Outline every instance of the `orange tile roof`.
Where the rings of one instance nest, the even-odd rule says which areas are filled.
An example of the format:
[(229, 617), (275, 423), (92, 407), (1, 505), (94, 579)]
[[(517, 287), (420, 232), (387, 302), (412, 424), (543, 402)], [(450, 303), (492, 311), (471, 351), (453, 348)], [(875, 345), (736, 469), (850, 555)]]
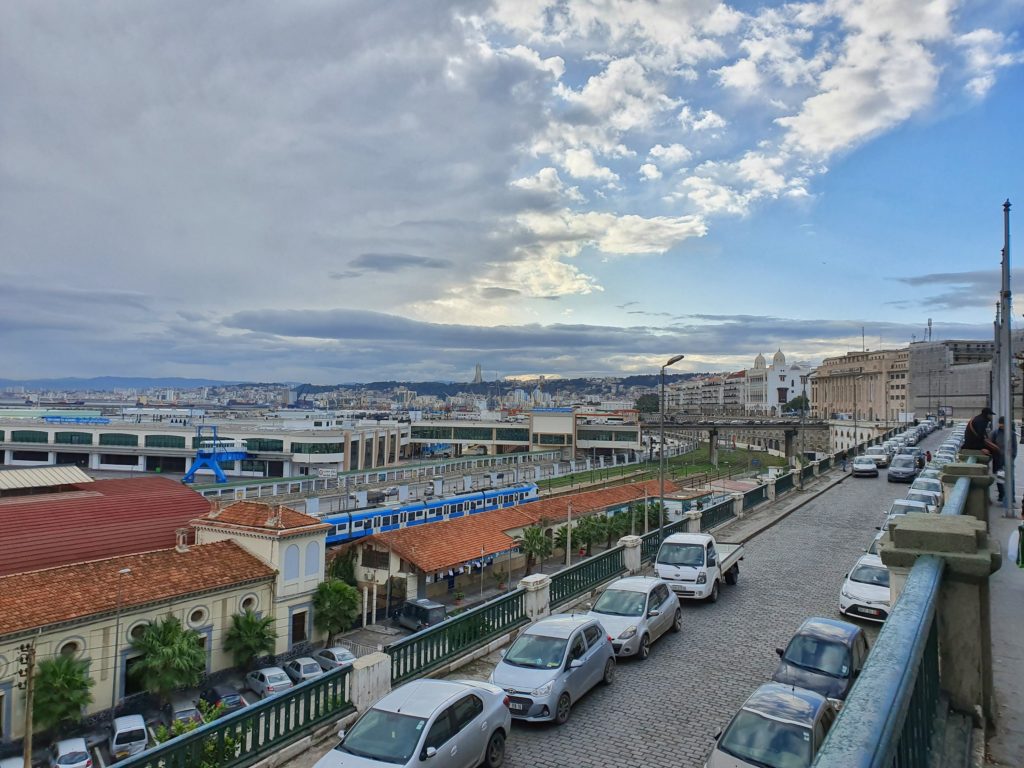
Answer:
[[(658, 481), (649, 481), (549, 499), (540, 500), (517, 506), (439, 522), (403, 528), (373, 535), (364, 540), (388, 547), (421, 570), (428, 573), (465, 564), (481, 557), (504, 552), (515, 546), (515, 541), (506, 531), (532, 525), (543, 519), (557, 523), (566, 519), (568, 503), (572, 500), (575, 517), (644, 498), (645, 490), (650, 499), (658, 496)], [(666, 482), (666, 493), (677, 490), (676, 484)]]
[[(191, 547), (182, 553), (173, 548), (103, 559), (0, 577), (0, 636), (97, 615), (113, 613), (116, 609), (119, 577), (121, 581), (121, 610), (192, 594), (275, 577), (276, 571), (233, 541), (229, 540)], [(130, 568), (132, 573), (119, 576), (119, 570)]]
[(239, 501), (211, 512), (193, 521), (193, 525), (234, 530), (242, 529), (277, 536), (284, 536), (308, 533), (317, 530), (325, 530), (332, 527), (313, 517), (284, 506), (251, 501)]

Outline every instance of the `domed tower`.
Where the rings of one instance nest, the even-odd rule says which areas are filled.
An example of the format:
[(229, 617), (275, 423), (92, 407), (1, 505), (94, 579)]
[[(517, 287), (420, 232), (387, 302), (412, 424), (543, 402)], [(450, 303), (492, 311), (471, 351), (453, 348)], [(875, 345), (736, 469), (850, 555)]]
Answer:
[(754, 363), (754, 369), (762, 369), (766, 368), (766, 361), (763, 355), (759, 353), (756, 357)]
[(773, 367), (778, 369), (784, 367), (786, 363), (785, 357), (780, 348), (775, 354), (773, 358)]

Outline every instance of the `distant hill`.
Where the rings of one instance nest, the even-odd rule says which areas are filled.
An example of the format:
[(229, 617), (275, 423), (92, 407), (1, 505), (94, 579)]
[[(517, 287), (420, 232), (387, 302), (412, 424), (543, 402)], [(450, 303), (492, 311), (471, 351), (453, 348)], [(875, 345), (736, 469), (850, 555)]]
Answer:
[(240, 383), (226, 381), (178, 377), (156, 378), (134, 377), (111, 377), (78, 378), (71, 377), (65, 378), (17, 380), (0, 378), (0, 388), (15, 386), (21, 386), (31, 389), (37, 389), (67, 391), (108, 391), (132, 388), (137, 389), (164, 388), (187, 389), (208, 386), (221, 386)]

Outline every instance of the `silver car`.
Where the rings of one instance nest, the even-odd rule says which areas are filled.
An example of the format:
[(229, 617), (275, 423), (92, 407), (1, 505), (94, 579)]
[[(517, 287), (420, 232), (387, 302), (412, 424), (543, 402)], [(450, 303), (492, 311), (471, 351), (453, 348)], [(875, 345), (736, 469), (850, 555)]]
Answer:
[(600, 623), (588, 615), (557, 614), (538, 620), (526, 628), (507, 650), (491, 674), (490, 682), (500, 686), (511, 695), (509, 708), (514, 718), (532, 721), (552, 721), (560, 725), (568, 720), (572, 705), (598, 683), (612, 684), (615, 673), (615, 659), (611, 640)]
[(325, 672), (340, 667), (350, 667), (356, 661), (356, 656), (348, 649), (342, 646), (327, 647), (329, 648), (320, 649), (313, 653), (312, 657)]
[(317, 762), (313, 768), (371, 768), (385, 766), (419, 766), (428, 763), (439, 768), (475, 768), (482, 764), (488, 768), (497, 768), (503, 764), (506, 739), (511, 729), (511, 717), (507, 707), (508, 697), (499, 687), (484, 682), (420, 679), (408, 683), (392, 691), (365, 712), (342, 737), (341, 742)]
[(284, 667), (284, 669), (289, 678), (296, 684), (321, 676), (324, 672), (317, 660), (311, 657), (299, 657), (288, 662)]
[(636, 655), (641, 661), (649, 657), (650, 645), (668, 630), (679, 632), (682, 628), (682, 614), (678, 598), (661, 579), (646, 577), (627, 577), (612, 583), (601, 595), (587, 614), (598, 620), (611, 637), (614, 652), (619, 657)]
[(285, 671), (279, 667), (267, 667), (249, 672), (246, 676), (245, 681), (248, 687), (263, 699), (293, 687), (293, 682)]

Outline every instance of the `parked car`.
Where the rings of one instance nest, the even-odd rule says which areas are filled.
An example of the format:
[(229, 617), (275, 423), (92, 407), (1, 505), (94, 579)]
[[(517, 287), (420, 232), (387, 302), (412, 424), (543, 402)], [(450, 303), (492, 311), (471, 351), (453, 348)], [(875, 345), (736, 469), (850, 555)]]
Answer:
[(307, 656), (305, 657), (299, 657), (286, 663), (284, 667), (285, 672), (292, 681), (297, 684), (320, 676), (325, 673), (316, 659)]
[(114, 719), (108, 743), (109, 751), (114, 761), (144, 752), (148, 743), (148, 733), (144, 719), (141, 715), (125, 715)]
[(398, 616), (398, 623), (414, 632), (444, 621), (447, 617), (446, 607), (442, 604), (424, 598), (405, 600)]
[(943, 493), (943, 485), (939, 479), (931, 478), (923, 478), (918, 476), (911, 485), (911, 490), (921, 490), (936, 493), (941, 497)]
[(773, 681), (814, 691), (830, 699), (837, 709), (841, 706), (866, 662), (868, 651), (866, 635), (860, 627), (850, 623), (829, 618), (813, 617), (804, 621), (785, 648), (776, 648), (781, 661), (772, 677)]
[(865, 456), (873, 460), (877, 467), (883, 468), (889, 465), (890, 453), (882, 446), (869, 446), (865, 451)]
[(783, 768), (808, 768), (835, 721), (836, 711), (828, 699), (813, 691), (777, 683), (766, 683), (754, 691), (718, 738), (715, 746), (706, 764), (706, 768), (763, 768), (767, 766)]
[(617, 656), (636, 656), (643, 661), (649, 656), (650, 645), (668, 630), (679, 632), (682, 627), (682, 613), (678, 598), (661, 579), (637, 576), (620, 579), (605, 589), (587, 614), (595, 618), (612, 638), (613, 650)]
[(742, 544), (720, 544), (708, 533), (677, 533), (668, 536), (660, 546), (655, 561), (655, 572), (681, 598), (704, 599), (714, 603), (718, 598), (720, 581), (735, 586), (739, 572), (739, 561), (743, 559), (744, 551)]
[(906, 500), (919, 502), (928, 505), (928, 512), (937, 512), (942, 503), (941, 494), (930, 491), (915, 490), (911, 489), (906, 496)]
[(874, 621), (884, 622), (889, 615), (891, 599), (890, 592), (890, 573), (877, 555), (864, 554), (858, 561), (847, 577), (841, 589), (840, 602), (840, 612), (847, 615)]
[(246, 702), (239, 692), (230, 686), (222, 684), (206, 689), (200, 694), (200, 698), (204, 701), (211, 707), (221, 707), (219, 717), (241, 709), (246, 706)]
[(919, 471), (915, 457), (911, 455), (903, 454), (897, 454), (892, 460), (887, 471), (887, 482), (901, 482), (912, 483)]
[(194, 699), (184, 695), (179, 694), (171, 697), (170, 701), (164, 706), (162, 714), (164, 722), (167, 726), (173, 726), (174, 722), (203, 724), (204, 719)]
[(612, 641), (598, 621), (587, 615), (556, 614), (536, 621), (525, 629), (503, 655), (490, 676), (490, 682), (500, 686), (510, 695), (509, 707), (512, 717), (532, 721), (552, 721), (560, 725), (568, 720), (572, 705), (598, 683), (612, 684), (615, 673), (615, 661)]
[(247, 686), (262, 698), (270, 696), (292, 688), (294, 684), (286, 672), (279, 667), (267, 667), (249, 672), (245, 678)]
[(349, 649), (342, 646), (333, 646), (324, 649), (320, 649), (313, 653), (312, 657), (324, 671), (329, 671), (335, 668), (351, 666), (357, 658)]
[(878, 465), (873, 458), (866, 456), (858, 456), (853, 459), (852, 466), (852, 476), (873, 477), (879, 477), (879, 472)]
[(504, 763), (506, 741), (511, 729), (511, 717), (507, 707), (508, 697), (500, 687), (480, 681), (456, 681), (422, 679), (413, 681), (393, 690), (371, 707), (346, 731), (341, 733), (341, 742), (318, 761), (313, 768), (421, 766), (428, 764), (442, 768), (475, 768), (481, 764), (489, 768), (496, 768)]
[(0, 768), (23, 768), (24, 764), (24, 759), (23, 755), (18, 755), (16, 756), (0, 759)]
[(91, 768), (93, 764), (86, 742), (84, 738), (73, 738), (54, 742), (48, 752), (48, 760), (50, 768)]
[(888, 518), (900, 515), (905, 515), (912, 512), (919, 513), (926, 513), (930, 511), (927, 503), (915, 500), (907, 499), (895, 499), (885, 513)]

